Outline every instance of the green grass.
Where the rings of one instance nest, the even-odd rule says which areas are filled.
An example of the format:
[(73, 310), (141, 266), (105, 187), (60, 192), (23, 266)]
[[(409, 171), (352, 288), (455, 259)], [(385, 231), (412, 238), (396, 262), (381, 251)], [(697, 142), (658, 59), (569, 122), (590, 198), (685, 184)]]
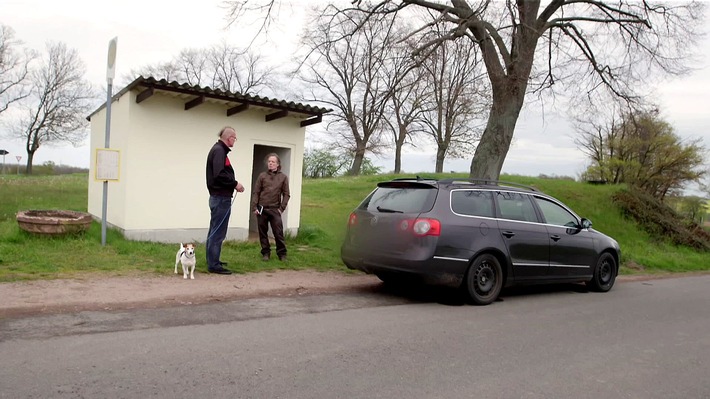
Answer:
[[(37, 237), (20, 230), (14, 217), (19, 210), (38, 209), (62, 209), (86, 211), (88, 175), (84, 174), (55, 176), (0, 176), (0, 282), (77, 277), (88, 274), (101, 273), (106, 275), (173, 274), (176, 245), (131, 241), (125, 240), (117, 231), (109, 230), (107, 234), (107, 246), (101, 246), (101, 223), (94, 222), (88, 232), (80, 235), (55, 238)], [(228, 267), (238, 273), (246, 273), (279, 269), (347, 270), (340, 260), (339, 248), (343, 238), (349, 213), (374, 187), (378, 181), (390, 179), (394, 175), (380, 175), (326, 179), (305, 179), (303, 188), (300, 231), (298, 237), (288, 237), (289, 263), (260, 261), (258, 242), (225, 242), (222, 258), (229, 263)], [(656, 272), (684, 272), (710, 269), (710, 256), (706, 253), (655, 241), (632, 221), (625, 218), (619, 208), (612, 203), (611, 195), (623, 187), (613, 186), (594, 186), (567, 180), (547, 179), (519, 176), (502, 176), (501, 180), (531, 185), (562, 200), (582, 216), (591, 219), (595, 227), (617, 239), (621, 245), (623, 260), (621, 273)], [(203, 261), (198, 263), (198, 271), (207, 272)], [(204, 249), (200, 246), (198, 250), (201, 255)], [(437, 177), (452, 177), (448, 174)]]

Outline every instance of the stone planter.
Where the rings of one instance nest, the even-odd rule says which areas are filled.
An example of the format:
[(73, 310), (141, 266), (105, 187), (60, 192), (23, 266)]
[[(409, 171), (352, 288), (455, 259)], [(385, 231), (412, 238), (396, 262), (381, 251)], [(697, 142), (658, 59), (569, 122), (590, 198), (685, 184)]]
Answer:
[(16, 219), (20, 228), (25, 231), (36, 234), (43, 235), (56, 235), (73, 234), (85, 232), (91, 224), (93, 218), (90, 214), (82, 212), (66, 210), (26, 210), (17, 213)]

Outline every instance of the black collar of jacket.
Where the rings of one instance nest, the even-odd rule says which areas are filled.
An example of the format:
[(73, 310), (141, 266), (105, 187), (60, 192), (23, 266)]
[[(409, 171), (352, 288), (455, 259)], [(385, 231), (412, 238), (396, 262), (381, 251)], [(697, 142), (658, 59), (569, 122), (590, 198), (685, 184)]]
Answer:
[(218, 140), (217, 143), (221, 144), (224, 149), (225, 149), (226, 153), (230, 152), (231, 150), (228, 145), (221, 140)]

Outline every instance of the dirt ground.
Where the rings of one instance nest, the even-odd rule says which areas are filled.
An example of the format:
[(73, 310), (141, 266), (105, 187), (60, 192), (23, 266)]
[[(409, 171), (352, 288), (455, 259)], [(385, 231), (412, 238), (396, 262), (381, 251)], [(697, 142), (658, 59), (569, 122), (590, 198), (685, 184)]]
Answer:
[(119, 310), (187, 305), (257, 297), (306, 295), (350, 291), (381, 284), (376, 276), (339, 272), (295, 271), (277, 271), (246, 274), (220, 275), (196, 273), (194, 280), (184, 280), (182, 275), (114, 277), (91, 275), (76, 279), (49, 280), (9, 283), (0, 283), (0, 318), (25, 315), (51, 314), (92, 310)]
[[(230, 275), (196, 274), (194, 280), (183, 280), (182, 275), (113, 277), (90, 275), (77, 279), (47, 280), (10, 283), (0, 283), (0, 318), (33, 315), (52, 314), (94, 310), (119, 310), (153, 308), (197, 304), (232, 300), (243, 298), (309, 295), (352, 291), (374, 288), (382, 283), (376, 276), (357, 273), (304, 271), (280, 271)], [(617, 283), (689, 275), (683, 274), (618, 276)]]

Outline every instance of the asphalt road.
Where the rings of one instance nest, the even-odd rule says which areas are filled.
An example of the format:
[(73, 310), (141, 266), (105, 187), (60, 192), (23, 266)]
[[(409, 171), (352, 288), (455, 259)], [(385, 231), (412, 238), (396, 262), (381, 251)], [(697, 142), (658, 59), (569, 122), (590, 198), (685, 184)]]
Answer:
[(349, 294), (243, 300), (219, 304), (126, 312), (95, 312), (0, 320), (0, 398), (21, 398), (395, 398), (710, 398), (710, 275), (618, 283), (609, 294), (587, 293), (581, 285), (505, 291), (502, 300), (486, 307), (466, 306), (453, 291), (419, 286), (397, 289), (382, 288)]

